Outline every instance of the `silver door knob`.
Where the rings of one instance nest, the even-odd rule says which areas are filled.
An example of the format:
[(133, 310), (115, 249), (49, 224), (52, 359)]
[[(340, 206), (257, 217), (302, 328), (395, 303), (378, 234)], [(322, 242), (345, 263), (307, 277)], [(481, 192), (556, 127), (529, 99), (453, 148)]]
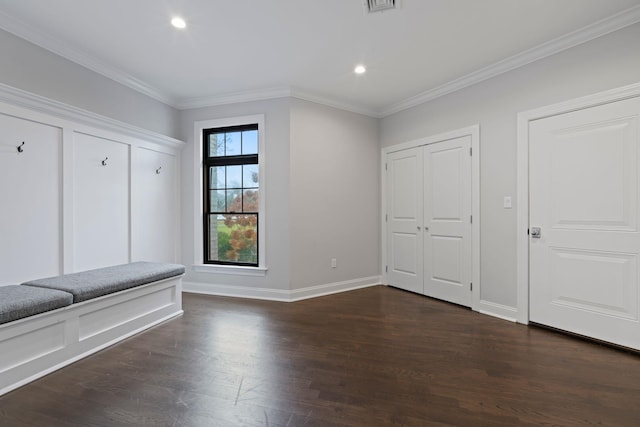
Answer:
[(541, 236), (541, 228), (539, 227), (532, 227), (530, 231), (531, 236), (532, 238), (539, 239)]

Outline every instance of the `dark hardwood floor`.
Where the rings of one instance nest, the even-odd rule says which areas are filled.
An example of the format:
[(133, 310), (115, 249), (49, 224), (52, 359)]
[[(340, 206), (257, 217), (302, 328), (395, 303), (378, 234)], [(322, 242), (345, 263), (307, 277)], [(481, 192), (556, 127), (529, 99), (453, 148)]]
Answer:
[(74, 364), (0, 398), (0, 426), (362, 426), (478, 426), (576, 425), (640, 426), (640, 356), (541, 329), (513, 324), (442, 302), (381, 286), (294, 303), (268, 302), (184, 294), (184, 315)]

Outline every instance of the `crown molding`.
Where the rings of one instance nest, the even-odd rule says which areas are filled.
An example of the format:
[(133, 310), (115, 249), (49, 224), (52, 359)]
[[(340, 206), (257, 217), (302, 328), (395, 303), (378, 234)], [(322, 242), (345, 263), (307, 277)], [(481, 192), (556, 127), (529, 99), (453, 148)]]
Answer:
[(230, 93), (222, 95), (216, 95), (188, 98), (182, 98), (176, 103), (175, 107), (181, 110), (210, 107), (236, 103), (249, 102), (287, 97), (291, 96), (291, 89), (286, 87), (271, 88), (249, 91)]
[(483, 81), (576, 46), (636, 23), (640, 22), (640, 6), (635, 6), (569, 33), (548, 42), (541, 44), (454, 80), (391, 105), (380, 112), (380, 117), (385, 117), (454, 92)]
[(80, 65), (134, 90), (170, 106), (175, 107), (176, 100), (172, 97), (167, 95), (157, 88), (135, 77), (101, 61), (87, 53), (70, 47), (52, 36), (9, 15), (0, 10), (0, 28), (44, 49), (51, 51), (55, 54)]
[(203, 108), (231, 104), (290, 97), (308, 101), (339, 109), (377, 118), (381, 117), (378, 110), (368, 109), (364, 107), (338, 101), (294, 88), (282, 87), (272, 88), (252, 91), (232, 93), (224, 95), (219, 95), (189, 98), (182, 99), (176, 104), (176, 108), (183, 110), (197, 108)]
[(640, 22), (640, 6), (635, 6), (577, 30), (502, 60), (471, 73), (381, 109), (376, 109), (350, 104), (293, 88), (281, 87), (217, 95), (177, 99), (142, 81), (81, 51), (70, 48), (58, 40), (0, 11), (0, 28), (121, 84), (170, 106), (181, 110), (288, 97), (292, 97), (376, 118), (382, 118), (427, 102), (457, 91), (594, 39), (636, 23)]
[(183, 141), (158, 133), (76, 107), (4, 84), (0, 83), (0, 102), (6, 102), (12, 105), (89, 126), (116, 132), (134, 138), (175, 148), (180, 148), (185, 145)]
[(359, 114), (376, 118), (382, 118), (380, 111), (353, 104), (348, 103), (320, 96), (319, 95), (293, 88), (291, 92), (291, 97), (312, 102), (323, 105)]

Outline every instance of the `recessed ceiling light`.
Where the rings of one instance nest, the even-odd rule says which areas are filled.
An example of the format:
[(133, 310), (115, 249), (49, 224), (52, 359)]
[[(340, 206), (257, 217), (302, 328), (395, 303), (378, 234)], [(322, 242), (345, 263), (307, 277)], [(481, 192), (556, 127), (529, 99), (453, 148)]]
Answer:
[(364, 74), (366, 71), (366, 67), (363, 65), (357, 65), (354, 70), (355, 73), (358, 74)]
[(171, 24), (176, 28), (182, 29), (186, 27), (186, 23), (183, 18), (179, 17), (175, 17), (171, 19)]

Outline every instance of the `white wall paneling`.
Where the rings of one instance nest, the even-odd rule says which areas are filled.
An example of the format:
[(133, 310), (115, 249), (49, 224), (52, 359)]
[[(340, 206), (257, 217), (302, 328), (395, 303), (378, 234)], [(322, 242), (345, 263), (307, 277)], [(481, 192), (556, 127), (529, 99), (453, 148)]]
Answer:
[[(61, 269), (61, 258), (59, 252), (61, 241), (60, 223), (61, 213), (61, 181), (60, 177), (62, 128), (0, 113), (0, 199), (2, 203), (0, 210), (0, 285), (8, 285), (18, 281), (59, 274)], [(21, 145), (21, 152), (16, 148)]]
[(74, 133), (74, 140), (74, 247), (74, 271), (81, 271), (126, 263), (130, 261), (129, 236), (130, 232), (129, 219), (129, 145), (81, 133)]
[(132, 171), (131, 184), (132, 199), (131, 236), (132, 261), (152, 259), (164, 262), (176, 262), (178, 245), (177, 238), (179, 203), (177, 189), (177, 163), (174, 155), (145, 148), (135, 148), (131, 152)]
[[(124, 124), (119, 134), (115, 120), (104, 118), (104, 127), (100, 127), (100, 116), (91, 114), (93, 126), (69, 118), (69, 106), (25, 93), (25, 100), (20, 100), (21, 90), (12, 88), (10, 92), (12, 102), (0, 102), (0, 198), (2, 202), (0, 215), (0, 285), (14, 284), (37, 278), (128, 262), (134, 257), (138, 260), (175, 262), (178, 248), (176, 236), (179, 218), (177, 182), (181, 142), (150, 132), (147, 139), (144, 131), (138, 129), (133, 136), (130, 126)], [(21, 153), (16, 149), (24, 141)], [(154, 173), (161, 166), (161, 174)]]

